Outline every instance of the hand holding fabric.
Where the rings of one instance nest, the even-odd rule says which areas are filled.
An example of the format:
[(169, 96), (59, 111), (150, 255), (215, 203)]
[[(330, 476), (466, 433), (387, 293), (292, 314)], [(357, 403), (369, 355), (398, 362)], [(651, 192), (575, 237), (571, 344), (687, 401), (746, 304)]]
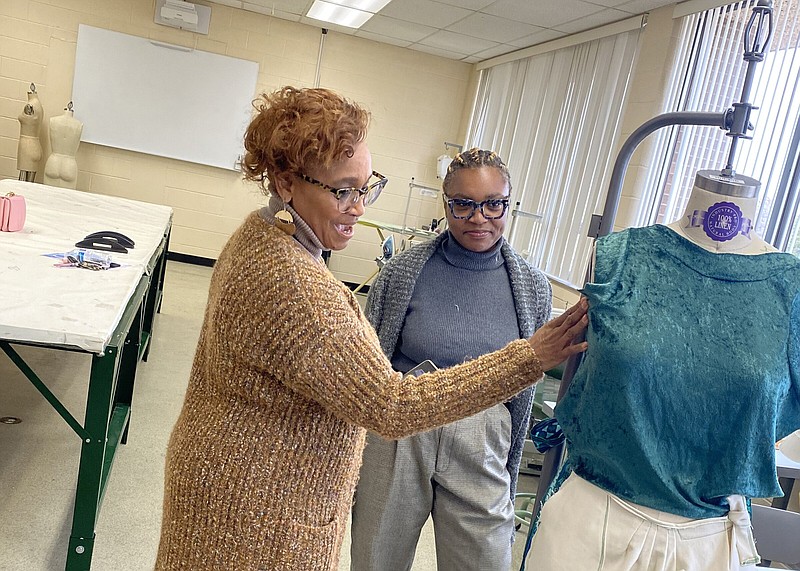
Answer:
[(540, 328), (528, 340), (539, 359), (543, 370), (547, 371), (558, 365), (574, 354), (585, 351), (588, 347), (588, 343), (580, 340), (588, 324), (588, 317), (586, 313), (588, 309), (588, 301), (583, 297), (578, 303), (568, 309), (560, 316), (550, 321)]

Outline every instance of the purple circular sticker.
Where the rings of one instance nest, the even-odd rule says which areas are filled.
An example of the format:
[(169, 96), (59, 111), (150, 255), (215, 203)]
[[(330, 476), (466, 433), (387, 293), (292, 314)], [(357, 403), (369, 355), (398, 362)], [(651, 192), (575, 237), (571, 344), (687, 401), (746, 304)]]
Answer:
[(720, 202), (710, 206), (703, 220), (703, 228), (707, 236), (716, 241), (724, 242), (730, 240), (736, 236), (741, 230), (743, 217), (741, 209), (735, 204), (730, 202)]

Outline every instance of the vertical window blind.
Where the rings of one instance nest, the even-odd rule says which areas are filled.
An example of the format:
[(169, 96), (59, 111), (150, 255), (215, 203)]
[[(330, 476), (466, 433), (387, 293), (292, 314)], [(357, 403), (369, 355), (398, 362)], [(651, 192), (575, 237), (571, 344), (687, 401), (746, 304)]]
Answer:
[[(764, 61), (757, 65), (749, 101), (760, 108), (750, 116), (755, 129), (752, 133), (753, 139), (740, 141), (733, 166), (737, 173), (758, 179), (761, 183), (755, 231), (778, 248), (800, 255), (800, 222), (798, 218), (798, 188), (800, 184), (800, 56), (797, 49), (800, 32), (800, 0), (776, 0), (773, 5), (773, 37)], [(745, 29), (754, 1), (745, 1), (686, 16), (681, 21), (680, 41), (664, 103), (664, 111), (723, 111), (740, 100), (747, 64), (743, 59)], [(731, 143), (724, 131), (707, 127), (681, 126), (662, 130), (654, 147), (654, 168), (650, 170), (643, 191), (642, 207), (638, 219), (639, 225), (676, 220), (682, 213), (688, 200), (696, 171), (703, 169), (723, 169)]]
[(511, 173), (513, 214), (508, 239), (514, 248), (551, 277), (573, 287), (582, 285), (593, 242), (587, 236), (591, 215), (601, 210), (613, 166), (612, 152), (616, 141), (621, 112), (639, 38), (639, 29), (497, 65), (482, 71), (467, 138), (468, 145), (495, 150), (506, 162)]

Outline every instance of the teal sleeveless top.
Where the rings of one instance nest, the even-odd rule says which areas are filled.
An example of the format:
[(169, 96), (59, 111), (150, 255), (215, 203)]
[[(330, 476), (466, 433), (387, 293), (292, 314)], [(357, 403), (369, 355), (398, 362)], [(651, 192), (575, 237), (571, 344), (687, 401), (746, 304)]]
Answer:
[(566, 435), (570, 465), (578, 475), (619, 497), (653, 509), (692, 518), (718, 517), (728, 513), (726, 497), (735, 493), (751, 498), (781, 496), (775, 468), (774, 443), (800, 427), (800, 259), (782, 252), (757, 255), (716, 254), (706, 251), (664, 226), (657, 225), (614, 233), (597, 241), (595, 279), (582, 290), (589, 300), (589, 347), (566, 395), (556, 407), (556, 416)]

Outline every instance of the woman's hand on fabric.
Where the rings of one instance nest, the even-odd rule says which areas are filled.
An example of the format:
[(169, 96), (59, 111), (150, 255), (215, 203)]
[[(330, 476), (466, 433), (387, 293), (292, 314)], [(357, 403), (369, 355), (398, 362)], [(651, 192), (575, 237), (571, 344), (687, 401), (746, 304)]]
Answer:
[(568, 309), (560, 316), (550, 321), (537, 330), (528, 341), (539, 359), (543, 372), (552, 369), (573, 355), (585, 351), (589, 345), (584, 341), (580, 341), (588, 323), (588, 301), (583, 297), (578, 303)]

